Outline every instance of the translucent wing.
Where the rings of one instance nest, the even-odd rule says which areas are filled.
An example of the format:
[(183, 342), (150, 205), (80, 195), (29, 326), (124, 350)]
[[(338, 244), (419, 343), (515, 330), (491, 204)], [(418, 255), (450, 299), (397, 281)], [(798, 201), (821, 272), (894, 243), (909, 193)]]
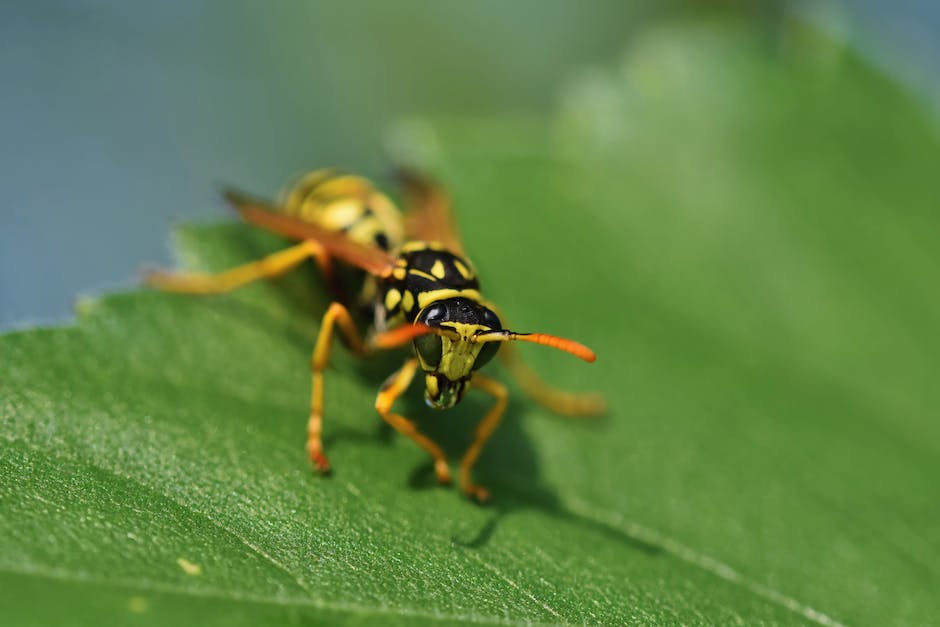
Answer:
[(403, 168), (396, 171), (396, 177), (399, 181), (408, 210), (404, 217), (407, 239), (440, 242), (449, 250), (460, 255), (464, 255), (463, 247), (451, 210), (451, 202), (447, 193), (436, 183), (428, 177), (413, 170)]
[(223, 190), (223, 196), (239, 213), (246, 222), (294, 240), (314, 240), (323, 246), (330, 255), (377, 276), (389, 276), (394, 266), (396, 258), (380, 248), (364, 245), (349, 239), (342, 233), (321, 228), (297, 218), (286, 215), (267, 203), (233, 190)]

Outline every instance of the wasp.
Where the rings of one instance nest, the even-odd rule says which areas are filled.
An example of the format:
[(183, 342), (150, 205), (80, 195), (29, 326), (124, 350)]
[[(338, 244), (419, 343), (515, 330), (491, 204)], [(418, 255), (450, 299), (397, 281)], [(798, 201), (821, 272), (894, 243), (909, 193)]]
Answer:
[(452, 217), (449, 196), (428, 177), (406, 169), (397, 172), (408, 211), (402, 214), (393, 201), (363, 177), (332, 169), (314, 171), (300, 178), (275, 205), (231, 189), (222, 194), (246, 222), (298, 243), (253, 262), (216, 274), (151, 271), (146, 276), (147, 284), (165, 291), (195, 294), (224, 293), (254, 281), (279, 276), (307, 260), (313, 260), (338, 295), (335, 260), (357, 270), (363, 281), (358, 303), (372, 316), (367, 335), (361, 335), (347, 298), (337, 298), (324, 313), (311, 358), (312, 382), (306, 449), (313, 466), (323, 474), (332, 468), (323, 448), (324, 374), (337, 330), (351, 351), (362, 356), (411, 344), (412, 349), (401, 367), (387, 378), (378, 392), (374, 407), (383, 420), (429, 453), (438, 482), (451, 483), (451, 469), (442, 447), (420, 431), (414, 421), (392, 410), (420, 371), (424, 381), (426, 404), (439, 411), (454, 407), (472, 387), (491, 396), (495, 401), (475, 428), (474, 438), (459, 464), (459, 486), (468, 497), (482, 502), (490, 498), (487, 489), (473, 482), (472, 471), (483, 448), (499, 424), (508, 402), (507, 386), (479, 371), (503, 348), (504, 361), (523, 389), (534, 399), (557, 413), (576, 416), (600, 413), (605, 405), (597, 395), (563, 392), (547, 386), (515, 356), (508, 343), (520, 341), (549, 346), (593, 363), (596, 353), (576, 341), (542, 333), (519, 333), (506, 329), (494, 305), (483, 298), (475, 269), (465, 254)]

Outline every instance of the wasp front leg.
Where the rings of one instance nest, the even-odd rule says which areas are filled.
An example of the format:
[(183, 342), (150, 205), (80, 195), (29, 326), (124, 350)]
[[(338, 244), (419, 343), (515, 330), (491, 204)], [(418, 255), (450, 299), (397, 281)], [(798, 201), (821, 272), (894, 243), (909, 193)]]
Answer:
[(324, 315), (311, 360), (312, 376), (312, 384), (310, 412), (307, 428), (307, 442), (306, 449), (311, 461), (321, 473), (329, 472), (330, 464), (323, 451), (322, 440), (322, 425), (324, 398), (324, 371), (328, 365), (332, 342), (334, 327), (338, 326), (350, 349), (360, 355), (368, 354), (368, 349), (362, 339), (348, 310), (341, 303), (333, 302)]
[(375, 408), (382, 418), (398, 431), (411, 439), (425, 450), (433, 458), (435, 473), (438, 481), (443, 484), (449, 484), (451, 480), (451, 475), (445, 454), (439, 445), (423, 434), (418, 431), (414, 422), (399, 414), (391, 412), (391, 408), (395, 401), (407, 390), (413, 379), (418, 367), (418, 360), (414, 358), (409, 358), (400, 369), (392, 374), (384, 383), (376, 399)]
[(481, 374), (474, 374), (471, 382), (473, 386), (489, 394), (495, 398), (495, 403), (476, 427), (474, 440), (462, 458), (460, 466), (460, 487), (467, 496), (481, 502), (489, 500), (489, 492), (481, 486), (473, 483), (471, 479), (471, 471), (477, 460), (485, 444), (490, 438), (500, 422), (507, 404), (508, 396), (506, 387), (496, 380)]

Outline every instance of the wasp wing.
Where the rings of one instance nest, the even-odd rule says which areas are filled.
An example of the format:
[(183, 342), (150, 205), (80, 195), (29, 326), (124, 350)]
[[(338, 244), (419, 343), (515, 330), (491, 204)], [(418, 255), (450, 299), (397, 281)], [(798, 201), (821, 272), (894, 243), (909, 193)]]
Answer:
[(395, 264), (396, 258), (380, 248), (364, 245), (351, 240), (341, 232), (327, 230), (295, 217), (284, 214), (275, 207), (261, 200), (256, 199), (234, 190), (223, 190), (223, 196), (239, 213), (246, 222), (294, 240), (314, 240), (323, 246), (330, 255), (346, 262), (376, 276), (389, 276)]
[(438, 184), (428, 177), (411, 169), (401, 168), (396, 171), (396, 177), (399, 181), (408, 210), (404, 217), (405, 231), (408, 239), (439, 242), (449, 250), (457, 254), (464, 255), (463, 246), (451, 210), (451, 201), (447, 193)]

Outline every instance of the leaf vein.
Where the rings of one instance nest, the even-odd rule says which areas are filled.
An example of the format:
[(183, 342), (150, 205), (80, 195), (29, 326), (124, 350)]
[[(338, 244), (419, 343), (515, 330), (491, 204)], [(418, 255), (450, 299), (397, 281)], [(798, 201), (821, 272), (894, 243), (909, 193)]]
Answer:
[(506, 575), (495, 566), (484, 560), (480, 556), (473, 552), (466, 552), (469, 556), (478, 562), (485, 568), (495, 574), (496, 576), (540, 606), (555, 617), (563, 620), (563, 616), (545, 602), (540, 600), (531, 592), (517, 583)]
[(567, 505), (573, 512), (602, 524), (613, 526), (629, 536), (643, 542), (661, 547), (664, 551), (677, 558), (729, 582), (740, 586), (754, 594), (783, 607), (813, 622), (826, 627), (845, 627), (844, 624), (824, 613), (786, 594), (761, 583), (749, 579), (741, 572), (715, 558), (696, 550), (653, 529), (625, 519), (621, 514), (602, 510), (575, 498), (566, 498)]

